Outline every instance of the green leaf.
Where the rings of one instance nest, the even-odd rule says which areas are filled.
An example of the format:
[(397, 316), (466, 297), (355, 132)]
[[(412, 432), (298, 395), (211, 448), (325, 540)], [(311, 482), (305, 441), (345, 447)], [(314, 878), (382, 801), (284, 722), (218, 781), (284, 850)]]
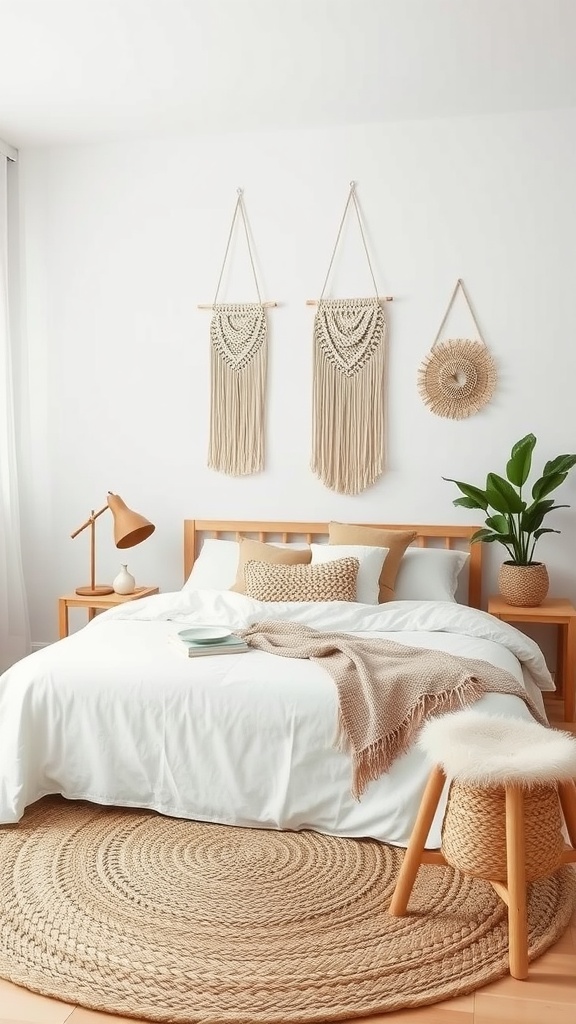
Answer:
[(502, 542), (503, 539), (501, 535), (490, 530), (486, 529), (480, 529), (474, 533), (470, 539), (471, 543), (481, 542), (480, 541), (488, 543), (498, 541)]
[(501, 513), (519, 513), (524, 511), (526, 504), (509, 482), (498, 475), (490, 472), (487, 477), (486, 491), (486, 495), (489, 505)]
[(561, 508), (571, 507), (567, 505), (554, 505), (554, 499), (545, 499), (530, 505), (522, 515), (520, 523), (520, 527), (523, 532), (531, 534), (539, 528), (545, 516), (551, 511)]
[(561, 531), (553, 529), (547, 528), (543, 528), (535, 530), (534, 535), (535, 539), (539, 539), (543, 534), (552, 533), (560, 534)]
[(487, 510), (488, 506), (488, 500), (486, 494), (479, 488), (451, 478), (443, 478), (445, 481), (455, 483), (465, 496), (477, 504), (466, 506), (467, 507)]
[(505, 516), (500, 514), (488, 517), (486, 520), (486, 525), (499, 534), (509, 536), (510, 526), (509, 522)]
[(537, 480), (533, 486), (532, 491), (532, 496), (536, 502), (538, 501), (557, 488), (566, 479), (567, 473), (562, 473), (561, 472), (544, 475)]
[(528, 434), (514, 445), (511, 452), (511, 457), (507, 464), (506, 472), (509, 482), (521, 488), (529, 476), (531, 467), (532, 455), (537, 440), (534, 434)]
[(472, 509), (476, 509), (480, 508), (477, 501), (471, 498), (467, 497), (463, 497), (452, 500), (455, 507), (462, 507)]
[(566, 473), (576, 465), (576, 455), (568, 454), (558, 456), (554, 459), (547, 462), (543, 470), (543, 476), (547, 476), (553, 473)]

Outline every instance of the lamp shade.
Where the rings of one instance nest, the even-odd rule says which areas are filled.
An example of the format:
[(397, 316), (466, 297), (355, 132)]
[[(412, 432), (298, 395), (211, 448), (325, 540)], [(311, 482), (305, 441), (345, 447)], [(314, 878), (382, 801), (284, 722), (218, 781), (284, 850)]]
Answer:
[(149, 537), (155, 531), (155, 526), (140, 514), (130, 509), (118, 495), (109, 492), (107, 501), (114, 519), (114, 539), (116, 547), (121, 549), (135, 546)]

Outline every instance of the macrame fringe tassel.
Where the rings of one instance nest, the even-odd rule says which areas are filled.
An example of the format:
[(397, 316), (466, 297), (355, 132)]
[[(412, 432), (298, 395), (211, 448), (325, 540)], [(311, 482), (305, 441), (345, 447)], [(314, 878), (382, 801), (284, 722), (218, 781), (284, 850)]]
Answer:
[(241, 370), (231, 367), (213, 346), (211, 350), (211, 371), (212, 387), (208, 467), (233, 476), (247, 475), (264, 469), (265, 388), (267, 364), (267, 346), (265, 342)]
[(339, 493), (354, 495), (360, 493), (375, 482), (384, 470), (384, 343), (377, 346), (371, 357), (360, 370), (348, 377), (328, 359), (320, 346), (315, 344), (313, 402), (313, 450), (311, 469), (327, 487)]

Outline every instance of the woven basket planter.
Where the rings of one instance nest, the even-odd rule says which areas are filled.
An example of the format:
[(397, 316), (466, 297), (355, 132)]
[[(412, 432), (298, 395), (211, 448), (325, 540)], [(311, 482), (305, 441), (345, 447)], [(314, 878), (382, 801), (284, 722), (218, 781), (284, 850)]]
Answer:
[(549, 587), (549, 579), (546, 566), (542, 563), (535, 563), (528, 565), (518, 565), (511, 562), (505, 562), (500, 566), (498, 581), (500, 594), (508, 604), (515, 606), (534, 607), (539, 606), (547, 595)]
[[(482, 789), (454, 781), (450, 787), (448, 803), (442, 830), (442, 853), (451, 866), (475, 877), (503, 881), (507, 879), (505, 794), (504, 787)], [(542, 785), (524, 789), (525, 866), (527, 882), (548, 876), (559, 866), (564, 846), (561, 815), (556, 785)]]

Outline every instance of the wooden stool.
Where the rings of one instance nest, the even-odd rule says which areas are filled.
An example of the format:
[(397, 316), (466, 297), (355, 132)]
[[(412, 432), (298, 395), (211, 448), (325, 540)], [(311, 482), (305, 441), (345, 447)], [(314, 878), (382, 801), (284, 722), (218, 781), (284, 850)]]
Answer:
[[(508, 907), (510, 975), (520, 980), (528, 978), (528, 952), (526, 894), (527, 882), (551, 875), (559, 866), (576, 860), (576, 739), (562, 732), (522, 719), (507, 719), (468, 710), (431, 719), (422, 730), (418, 742), (434, 764), (429, 777), (388, 912), (396, 917), (405, 915), (420, 863), (448, 864), (463, 873), (488, 880)], [(424, 847), (447, 777), (451, 779), (442, 832), (442, 849), (426, 851)], [(562, 833), (562, 811), (571, 846), (567, 845)]]

